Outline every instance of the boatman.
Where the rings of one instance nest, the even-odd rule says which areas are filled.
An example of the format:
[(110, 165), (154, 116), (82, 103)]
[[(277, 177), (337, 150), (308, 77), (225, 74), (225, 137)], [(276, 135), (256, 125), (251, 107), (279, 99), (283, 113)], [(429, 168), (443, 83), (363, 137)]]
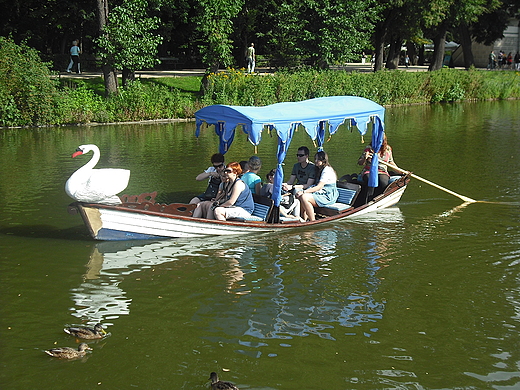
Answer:
[(298, 150), (296, 154), (298, 161), (293, 167), (290, 178), (287, 182), (282, 184), (282, 189), (286, 191), (290, 191), (295, 188), (300, 189), (304, 189), (308, 188), (314, 184), (316, 177), (316, 168), (315, 164), (309, 161), (309, 149), (305, 146), (301, 146)]

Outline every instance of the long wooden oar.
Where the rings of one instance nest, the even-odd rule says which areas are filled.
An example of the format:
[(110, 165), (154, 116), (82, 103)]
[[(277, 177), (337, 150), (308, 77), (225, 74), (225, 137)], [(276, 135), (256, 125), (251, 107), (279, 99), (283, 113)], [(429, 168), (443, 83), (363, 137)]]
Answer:
[(479, 201), (473, 199), (457, 193), (439, 185), (421, 177), (400, 168), (393, 164), (379, 160), (379, 164), (380, 163), (387, 165), (387, 166), (403, 173), (409, 173), (411, 177), (415, 178), (441, 190), (446, 192), (459, 198), (465, 202), (471, 203), (475, 203)]

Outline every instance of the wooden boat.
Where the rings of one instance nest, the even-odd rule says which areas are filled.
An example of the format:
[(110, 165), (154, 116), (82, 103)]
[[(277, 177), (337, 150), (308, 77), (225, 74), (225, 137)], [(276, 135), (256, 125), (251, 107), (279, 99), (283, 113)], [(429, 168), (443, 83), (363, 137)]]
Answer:
[[(121, 196), (121, 205), (78, 202), (69, 205), (69, 213), (80, 213), (94, 240), (130, 240), (235, 235), (281, 231), (288, 229), (300, 229), (362, 215), (395, 205), (401, 198), (410, 179), (410, 173), (395, 178), (382, 194), (365, 204), (358, 196), (362, 187), (358, 184), (346, 184), (339, 189), (340, 197), (334, 205), (316, 209), (317, 219), (311, 222), (301, 222), (295, 219), (284, 219), (279, 217), (280, 196), (273, 196), (273, 200), (254, 195), (255, 209), (252, 216), (246, 220), (217, 221), (191, 217), (195, 205), (177, 203), (171, 204), (160, 204), (155, 202), (156, 192)], [(282, 164), (294, 132), (298, 126), (303, 126), (313, 141), (322, 149), (326, 131), (333, 135), (340, 125), (356, 126), (361, 134), (365, 134), (370, 123), (373, 145), (380, 145), (383, 137), (384, 107), (364, 98), (348, 96), (339, 96), (313, 99), (301, 102), (279, 103), (262, 107), (251, 107), (216, 105), (203, 108), (196, 113), (198, 135), (203, 125), (213, 125), (220, 140), (220, 152), (224, 154), (232, 144), (235, 129), (240, 128), (248, 135), (250, 141), (256, 146), (261, 140), (261, 133), (266, 127), (278, 134), (278, 167), (275, 175), (273, 194), (279, 194), (283, 178)], [(377, 156), (373, 165), (377, 173)], [(378, 183), (370, 182), (370, 186), (375, 187)]]

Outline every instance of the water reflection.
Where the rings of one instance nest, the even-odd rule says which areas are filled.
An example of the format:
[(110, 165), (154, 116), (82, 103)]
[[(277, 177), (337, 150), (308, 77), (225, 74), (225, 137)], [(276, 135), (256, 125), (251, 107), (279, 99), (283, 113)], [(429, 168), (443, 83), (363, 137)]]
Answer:
[[(312, 335), (335, 341), (336, 326), (349, 329), (346, 334), (356, 334), (355, 328), (376, 322), (382, 318), (385, 306), (384, 298), (375, 298), (380, 282), (376, 273), (388, 263), (387, 237), (383, 229), (375, 229), (373, 235), (364, 239), (363, 245), (367, 247), (362, 258), (358, 258), (359, 244), (345, 224), (342, 228), (310, 230), (289, 234), (258, 237), (252, 242), (249, 238), (237, 237), (231, 242), (220, 238), (201, 240), (113, 243), (97, 243), (91, 254), (83, 282), (70, 292), (75, 305), (71, 309), (72, 315), (90, 323), (100, 322), (106, 324), (123, 315), (129, 315), (132, 299), (120, 285), (127, 275), (187, 257), (201, 257), (209, 263), (214, 260), (223, 279), (224, 290), (215, 290), (203, 300), (194, 315), (193, 321), (207, 324), (211, 331), (218, 330), (232, 337), (239, 344), (258, 347), (263, 344), (257, 340), (272, 339), (289, 339)], [(223, 305), (221, 293), (229, 294), (230, 299), (223, 310), (218, 307)], [(374, 324), (362, 332), (368, 337), (378, 329)], [(223, 342), (221, 335), (213, 341)]]
[(120, 283), (130, 274), (168, 262), (176, 260), (180, 255), (185, 256), (195, 254), (203, 248), (207, 250), (212, 248), (217, 249), (221, 247), (223, 241), (192, 241), (182, 242), (170, 240), (153, 242), (148, 241), (140, 242), (131, 241), (127, 242), (104, 242), (96, 243), (90, 256), (83, 282), (80, 286), (71, 290), (75, 306), (71, 308), (73, 316), (86, 320), (90, 323), (104, 323), (130, 313), (130, 306), (132, 299), (127, 297), (126, 292), (120, 287)]
[[(212, 297), (208, 298), (194, 316), (195, 321), (206, 324), (216, 335), (207, 339), (216, 342), (226, 341), (238, 343), (241, 347), (237, 352), (259, 358), (263, 353), (257, 349), (268, 345), (268, 340), (276, 339), (285, 340), (280, 346), (291, 347), (289, 340), (298, 337), (317, 336), (324, 339), (335, 340), (342, 334), (353, 335), (361, 332), (368, 337), (378, 329), (375, 323), (382, 318), (385, 307), (384, 298), (375, 297), (380, 283), (377, 273), (387, 260), (382, 258), (387, 250), (384, 242), (388, 237), (383, 233), (382, 237), (365, 237), (364, 244), (372, 248), (366, 258), (358, 258), (359, 243), (344, 224), (342, 229), (324, 229), (274, 237), (265, 245), (244, 244), (224, 253), (232, 267), (226, 274), (231, 276), (232, 283), (227, 285), (228, 293), (235, 294), (233, 301), (225, 304)], [(269, 356), (277, 355), (271, 352)]]

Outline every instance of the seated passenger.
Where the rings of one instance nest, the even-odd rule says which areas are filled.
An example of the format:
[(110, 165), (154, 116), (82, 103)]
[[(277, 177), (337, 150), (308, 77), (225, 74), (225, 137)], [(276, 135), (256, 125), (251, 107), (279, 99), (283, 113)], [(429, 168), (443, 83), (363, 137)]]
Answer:
[(303, 218), (311, 221), (315, 221), (315, 214), (314, 207), (322, 207), (336, 203), (339, 195), (336, 185), (337, 177), (336, 173), (329, 163), (328, 160), (328, 155), (323, 151), (318, 151), (315, 156), (315, 164), (318, 169), (317, 178), (317, 183), (319, 184), (298, 191), (296, 195), (300, 201), (303, 213)]
[(211, 158), (212, 166), (208, 167), (205, 171), (199, 174), (196, 178), (197, 181), (200, 181), (208, 179), (208, 184), (207, 188), (205, 192), (191, 199), (190, 204), (196, 204), (203, 201), (208, 201), (213, 199), (216, 197), (221, 180), (221, 174), (224, 167), (224, 157), (221, 153), (213, 154)]
[(316, 173), (316, 165), (309, 161), (309, 149), (305, 146), (299, 147), (296, 155), (298, 161), (293, 167), (290, 178), (287, 182), (282, 184), (282, 189), (288, 191), (295, 189), (299, 190), (308, 188), (315, 183)]
[[(224, 190), (227, 178), (222, 177), (223, 181), (220, 183), (219, 188), (217, 194), (214, 199), (199, 202), (193, 212), (192, 216), (196, 218), (214, 219), (213, 211), (217, 205), (225, 201), (226, 194)], [(223, 170), (221, 175), (225, 176)]]
[(261, 167), (261, 162), (260, 158), (256, 156), (252, 156), (248, 161), (247, 164), (248, 171), (242, 174), (241, 178), (248, 187), (253, 194), (259, 194), (261, 187), (261, 178), (257, 174)]
[[(279, 212), (280, 210), (280, 215), (284, 217), (297, 219), (303, 221), (300, 217), (300, 201), (294, 197), (294, 195), (290, 192), (282, 190), (280, 205)], [(267, 183), (263, 185), (260, 191), (260, 196), (271, 198), (272, 196), (274, 177), (276, 170), (272, 169), (266, 176)]]
[(244, 160), (242, 161), (239, 162), (239, 163), (242, 170), (242, 176), (249, 171), (248, 165), (248, 161)]
[[(378, 186), (374, 193), (374, 188), (368, 188), (368, 191), (365, 197), (367, 202), (371, 200), (374, 197), (382, 193), (389, 184), (390, 175), (388, 171), (388, 167), (384, 164), (380, 163), (378, 165)], [(365, 165), (361, 172), (363, 183), (368, 187), (368, 182), (373, 153), (372, 145), (367, 146), (358, 160), (358, 165)], [(395, 165), (392, 153), (392, 148), (388, 144), (386, 135), (384, 133), (382, 145), (380, 149), (378, 157), (380, 161), (388, 162)]]
[(200, 217), (204, 215), (208, 219), (215, 219), (223, 221), (233, 218), (249, 218), (254, 209), (254, 204), (251, 192), (245, 184), (238, 176), (242, 173), (239, 163), (233, 162), (228, 164), (224, 172), (223, 185), (217, 201), (213, 202), (209, 201), (202, 202), (194, 211), (193, 217)]

